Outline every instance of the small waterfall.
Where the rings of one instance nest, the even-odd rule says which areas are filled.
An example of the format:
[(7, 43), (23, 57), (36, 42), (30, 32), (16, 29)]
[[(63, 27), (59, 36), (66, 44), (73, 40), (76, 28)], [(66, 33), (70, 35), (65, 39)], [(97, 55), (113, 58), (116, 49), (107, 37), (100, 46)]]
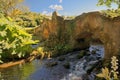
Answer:
[[(98, 61), (104, 57), (104, 49), (103, 45), (91, 45), (89, 49), (90, 56), (89, 54), (89, 56), (85, 56), (76, 63), (77, 64), (72, 66), (75, 66), (71, 68), (73, 69), (71, 69), (69, 74), (67, 75), (69, 76), (66, 76), (62, 79), (60, 80), (94, 80), (95, 73), (91, 72), (90, 76), (89, 74), (88, 76), (87, 71), (97, 64), (97, 62), (100, 62)], [(93, 54), (93, 51), (95, 51), (95, 54)]]

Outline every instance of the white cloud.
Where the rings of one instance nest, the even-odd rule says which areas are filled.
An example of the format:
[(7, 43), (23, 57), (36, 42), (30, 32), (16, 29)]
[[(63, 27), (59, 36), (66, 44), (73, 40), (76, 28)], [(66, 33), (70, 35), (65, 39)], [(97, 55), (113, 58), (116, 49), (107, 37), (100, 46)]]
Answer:
[(52, 12), (49, 12), (45, 10), (45, 11), (42, 12), (43, 15), (51, 16), (52, 14)]
[(59, 3), (62, 3), (62, 0), (59, 0)]
[(47, 14), (49, 12), (45, 10), (45, 11), (42, 12), (42, 14)]
[(63, 10), (63, 9), (62, 5), (56, 5), (58, 4), (54, 5), (51, 5), (48, 7), (54, 10)]

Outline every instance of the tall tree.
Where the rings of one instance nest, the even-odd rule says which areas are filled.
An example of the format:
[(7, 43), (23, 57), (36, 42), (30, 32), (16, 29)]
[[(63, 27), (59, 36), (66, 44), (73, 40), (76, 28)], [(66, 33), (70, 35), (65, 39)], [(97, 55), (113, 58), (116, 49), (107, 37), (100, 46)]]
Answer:
[(15, 10), (19, 8), (19, 4), (23, 2), (25, 0), (0, 0), (0, 11), (4, 13), (5, 15), (9, 15), (10, 14)]
[(99, 0), (97, 5), (106, 5), (107, 7), (111, 7), (111, 4), (114, 3), (119, 6), (117, 7), (120, 8), (120, 0)]

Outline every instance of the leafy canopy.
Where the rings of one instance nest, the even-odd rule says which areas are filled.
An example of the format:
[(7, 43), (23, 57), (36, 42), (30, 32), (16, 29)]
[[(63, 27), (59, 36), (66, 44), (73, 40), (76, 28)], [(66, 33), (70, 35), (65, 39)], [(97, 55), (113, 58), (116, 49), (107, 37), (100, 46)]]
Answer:
[(113, 3), (117, 5), (119, 7), (117, 9), (113, 9), (103, 10), (102, 13), (107, 17), (114, 18), (120, 16), (120, 0), (98, 0), (97, 6), (98, 5), (99, 6), (104, 5), (110, 8), (111, 8)]
[[(7, 17), (8, 15), (11, 16), (11, 15), (14, 16), (16, 15), (14, 14), (20, 14), (22, 10), (23, 11), (27, 11), (27, 7), (25, 7), (25, 6), (21, 4), (24, 0), (0, 0), (0, 11), (6, 15)], [(12, 15), (12, 14), (13, 14), (14, 15)]]
[(120, 0), (99, 0), (97, 5), (99, 6), (104, 5), (108, 6), (106, 7), (111, 7), (112, 3), (114, 3), (119, 6), (117, 7), (120, 8)]

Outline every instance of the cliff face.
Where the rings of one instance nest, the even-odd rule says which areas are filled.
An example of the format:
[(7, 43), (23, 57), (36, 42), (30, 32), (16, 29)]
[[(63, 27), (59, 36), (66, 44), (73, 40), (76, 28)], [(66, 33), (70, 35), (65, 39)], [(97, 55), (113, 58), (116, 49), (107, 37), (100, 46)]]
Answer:
[(41, 25), (41, 26), (36, 28), (34, 31), (34, 35), (42, 37), (43, 39), (47, 39), (51, 36), (49, 35), (57, 35), (58, 30), (62, 29), (62, 33), (64, 29), (64, 19), (56, 14), (58, 13), (56, 12), (55, 11), (52, 15), (52, 19), (51, 20), (49, 19), (45, 19)]
[(61, 37), (62, 35), (62, 38), (67, 37), (64, 35), (66, 35), (70, 36), (64, 39), (68, 39), (70, 44), (74, 47), (72, 48), (78, 48), (83, 49), (89, 47), (90, 43), (93, 39), (97, 39), (101, 41), (104, 45), (105, 49), (105, 57), (106, 59), (110, 59), (112, 55), (118, 55), (120, 48), (120, 20), (119, 18), (111, 19), (106, 17), (102, 15), (98, 12), (95, 12), (85, 13), (81, 15), (76, 17), (75, 19), (71, 20), (64, 20), (62, 17), (58, 16), (57, 15), (55, 11), (52, 16), (52, 20), (46, 20), (42, 25), (40, 28), (41, 29), (36, 29), (35, 33), (39, 34), (41, 36), (45, 39), (48, 39), (50, 35), (58, 35), (58, 31)]

